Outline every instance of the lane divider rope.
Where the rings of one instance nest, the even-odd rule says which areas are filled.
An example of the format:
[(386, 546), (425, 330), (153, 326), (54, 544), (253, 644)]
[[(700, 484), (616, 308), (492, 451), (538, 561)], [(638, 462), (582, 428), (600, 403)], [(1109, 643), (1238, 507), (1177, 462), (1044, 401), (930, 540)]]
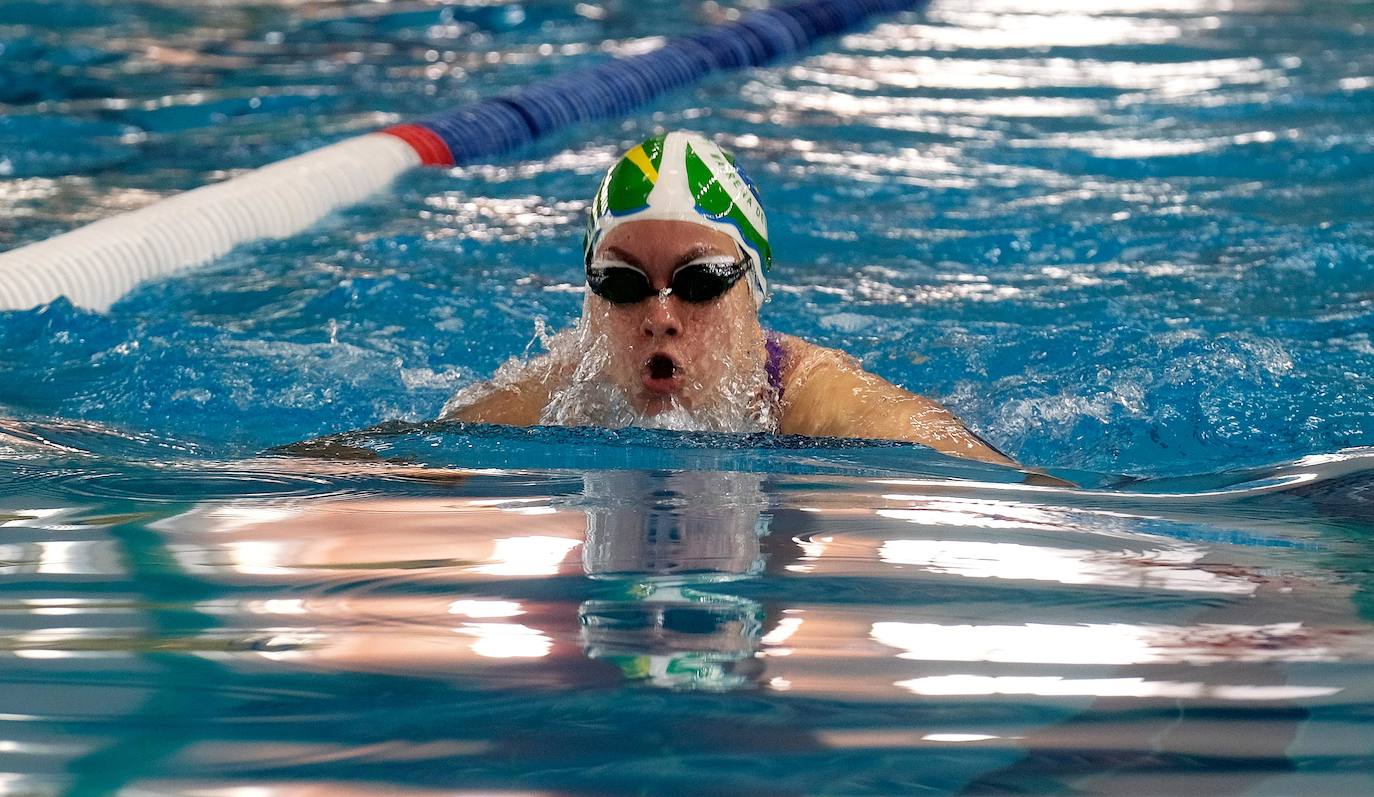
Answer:
[(399, 175), (418, 166), (463, 165), (506, 154), (577, 123), (622, 116), (667, 93), (691, 85), (716, 72), (760, 66), (803, 51), (822, 38), (849, 30), (877, 15), (913, 9), (925, 0), (807, 0), (746, 14), (736, 21), (669, 40), (653, 51), (612, 60), (409, 123), (349, 139), (156, 202), (141, 209), (110, 217), (49, 239), (0, 254), (0, 311), (27, 309), (65, 296), (76, 305), (103, 312), (140, 282), (210, 262), (240, 244), (264, 238), (284, 238), (303, 231), (330, 212), (355, 203), (386, 187)]

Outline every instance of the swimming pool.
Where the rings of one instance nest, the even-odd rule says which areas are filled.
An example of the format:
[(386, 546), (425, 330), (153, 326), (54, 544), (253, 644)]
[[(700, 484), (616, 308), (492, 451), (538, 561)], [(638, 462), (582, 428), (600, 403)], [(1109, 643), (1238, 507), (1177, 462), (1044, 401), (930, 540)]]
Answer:
[[(0, 787), (10, 793), (583, 793), (858, 794), (994, 792), (1361, 794), (1370, 792), (1370, 574), (1374, 473), (1374, 224), (1374, 10), (1362, 4), (1203, 0), (976, 0), (894, 17), (785, 65), (712, 79), (629, 118), (581, 127), (496, 163), (409, 174), (390, 190), (289, 240), (245, 246), (208, 268), (143, 286), (102, 316), (59, 303), (0, 316), (0, 523), (4, 524)], [(734, 13), (733, 3), (250, 4), (6, 2), (0, 3), (0, 246), (11, 247), (338, 139), (628, 52)], [(665, 126), (710, 132), (737, 152), (763, 190), (778, 258), (765, 325), (856, 353), (872, 371), (942, 400), (999, 448), (1085, 485), (1078, 491), (1026, 487), (1003, 471), (896, 445), (643, 432), (427, 425), (445, 399), (579, 312), (580, 214), (601, 170), (627, 145)], [(314, 469), (260, 453), (282, 443), (391, 421), (342, 442), (414, 463), (471, 470), (465, 479), (425, 479), (343, 463)]]

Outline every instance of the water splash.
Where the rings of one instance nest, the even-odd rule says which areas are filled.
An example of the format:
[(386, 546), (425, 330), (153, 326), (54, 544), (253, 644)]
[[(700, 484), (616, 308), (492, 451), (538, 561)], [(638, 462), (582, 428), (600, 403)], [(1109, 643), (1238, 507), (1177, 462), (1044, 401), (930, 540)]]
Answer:
[[(780, 422), (779, 394), (770, 387), (761, 345), (737, 345), (751, 335), (748, 321), (742, 320), (721, 329), (710, 329), (700, 332), (707, 340), (702, 348), (706, 369), (691, 370), (683, 392), (669, 397), (664, 407), (651, 405), (635, 394), (625, 355), (616, 353), (624, 347), (603, 326), (589, 321), (592, 306), (589, 299), (582, 318), (570, 327), (549, 336), (537, 322), (534, 339), (544, 348), (541, 353), (513, 358), (500, 367), (489, 382), (469, 386), (458, 392), (444, 406), (440, 418), (453, 417), (464, 409), (504, 391), (526, 396), (535, 391), (548, 393), (537, 416), (539, 424), (558, 426), (595, 426), (614, 429), (634, 427), (681, 431), (743, 433), (777, 433)], [(710, 345), (719, 341), (730, 341), (724, 345)], [(722, 376), (712, 380), (712, 372)]]

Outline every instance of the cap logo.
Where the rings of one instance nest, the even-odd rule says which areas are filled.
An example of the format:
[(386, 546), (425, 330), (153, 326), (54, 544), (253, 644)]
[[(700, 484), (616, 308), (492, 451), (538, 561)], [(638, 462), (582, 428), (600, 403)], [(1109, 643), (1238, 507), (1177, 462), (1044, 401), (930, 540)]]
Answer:
[[(697, 210), (716, 220), (727, 220), (736, 226), (745, 240), (759, 252), (765, 270), (771, 264), (771, 252), (768, 242), (755, 226), (750, 217), (759, 218), (762, 214), (748, 187), (739, 176), (735, 166), (726, 161), (719, 151), (710, 154), (723, 169), (713, 169), (695, 150), (689, 142), (686, 147), (686, 170), (690, 188)], [(722, 177), (731, 183), (729, 187), (721, 181)], [(747, 207), (741, 207), (741, 203), (748, 203)]]

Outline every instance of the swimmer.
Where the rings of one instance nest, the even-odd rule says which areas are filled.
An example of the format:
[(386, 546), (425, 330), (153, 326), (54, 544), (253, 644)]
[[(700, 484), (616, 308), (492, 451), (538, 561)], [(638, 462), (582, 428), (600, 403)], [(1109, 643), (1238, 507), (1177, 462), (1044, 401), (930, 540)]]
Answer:
[(970, 431), (947, 408), (867, 372), (848, 354), (762, 328), (759, 317), (772, 258), (765, 216), (756, 190), (728, 153), (700, 135), (676, 132), (648, 139), (627, 152), (606, 173), (591, 205), (583, 249), (587, 292), (578, 324), (545, 341), (548, 352), (532, 359), (512, 359), (489, 381), (459, 391), (444, 407), (440, 419), (512, 425), (554, 424), (651, 427), (719, 431), (764, 431), (793, 435), (909, 441), (947, 454), (1009, 466), (1017, 464)]

